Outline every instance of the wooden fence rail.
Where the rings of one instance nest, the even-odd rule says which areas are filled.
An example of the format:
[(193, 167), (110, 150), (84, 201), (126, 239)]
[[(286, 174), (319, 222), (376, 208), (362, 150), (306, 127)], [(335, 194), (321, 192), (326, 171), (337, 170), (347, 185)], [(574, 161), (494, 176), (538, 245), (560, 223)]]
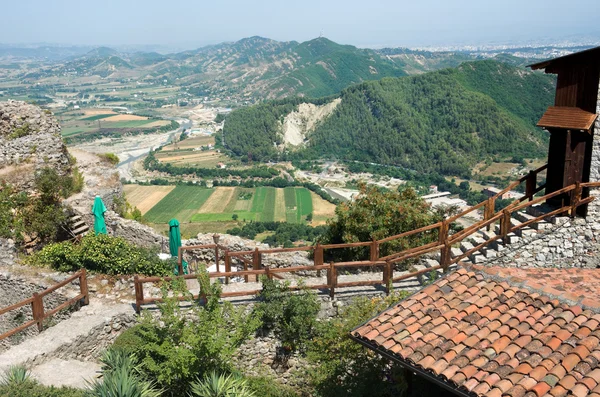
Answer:
[[(0, 340), (7, 338), (36, 324), (39, 332), (43, 330), (43, 321), (78, 301), (85, 305), (89, 304), (89, 293), (87, 283), (87, 279), (86, 270), (82, 268), (67, 279), (39, 293), (34, 293), (33, 296), (22, 301), (2, 309), (0, 309), (0, 315), (16, 310), (24, 306), (31, 304), (32, 310), (32, 319), (17, 327), (0, 335)], [(44, 297), (64, 286), (72, 282), (79, 278), (80, 294), (66, 301), (54, 309), (45, 312), (43, 301)]]
[[(493, 197), (443, 221), (379, 240), (340, 244), (316, 244), (312, 246), (289, 248), (259, 249), (235, 252), (224, 249), (225, 272), (220, 272), (217, 263), (217, 272), (209, 273), (210, 278), (223, 277), (227, 285), (231, 276), (244, 277), (244, 282), (248, 282), (249, 276), (265, 275), (270, 278), (277, 277), (284, 273), (292, 273), (302, 271), (316, 271), (319, 277), (322, 271), (327, 271), (327, 284), (306, 286), (312, 289), (327, 289), (330, 296), (334, 296), (336, 288), (355, 286), (381, 285), (387, 290), (389, 284), (441, 269), (446, 272), (450, 266), (457, 263), (499, 239), (506, 241), (509, 234), (536, 222), (555, 215), (569, 213), (574, 216), (578, 206), (591, 202), (595, 197), (582, 199), (582, 188), (600, 187), (600, 183), (577, 183), (541, 197), (533, 197), (546, 185), (537, 185), (537, 176), (548, 167), (544, 165), (511, 184)], [(562, 194), (571, 193), (571, 204), (513, 226), (511, 222), (512, 214)], [(263, 256), (268, 254), (307, 251), (312, 253), (313, 264), (309, 266), (296, 266), (272, 269), (263, 265)], [(437, 239), (416, 247), (405, 249), (383, 256), (379, 255), (381, 245), (389, 242), (398, 241), (418, 234), (437, 232)], [(401, 262), (439, 251), (439, 265), (394, 277), (394, 265)], [(349, 262), (337, 262), (324, 263), (324, 250), (353, 248), (369, 246), (369, 259)], [(500, 233), (495, 235), (455, 258), (451, 258), (451, 248), (485, 227), (489, 230), (497, 222), (500, 226)], [(338, 283), (338, 270), (350, 267), (361, 267), (382, 268), (382, 280), (368, 280)], [(145, 278), (135, 277), (136, 307), (138, 313), (142, 305), (161, 301), (159, 298), (144, 297), (142, 284), (164, 280), (156, 277)], [(498, 212), (495, 208), (495, 200), (522, 183), (525, 183), (525, 195)], [(483, 212), (482, 220), (454, 234), (450, 234), (450, 225), (458, 219), (479, 210)], [(180, 247), (179, 261), (181, 264), (183, 251), (195, 249), (220, 249), (214, 245)], [(223, 292), (223, 297), (255, 295), (258, 291)], [(236, 272), (231, 270), (232, 259), (242, 260), (243, 270)], [(185, 275), (183, 279), (194, 279), (196, 275)]]

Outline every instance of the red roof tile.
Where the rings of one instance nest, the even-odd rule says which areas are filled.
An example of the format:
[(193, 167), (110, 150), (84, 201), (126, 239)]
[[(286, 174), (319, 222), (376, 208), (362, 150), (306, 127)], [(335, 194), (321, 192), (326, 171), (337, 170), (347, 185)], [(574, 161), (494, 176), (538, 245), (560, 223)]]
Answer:
[[(457, 270), (384, 312), (374, 319), (352, 331), (353, 337), (373, 349), (386, 351), (397, 360), (425, 371), (470, 395), (495, 397), (587, 396), (600, 391), (600, 316), (590, 304), (569, 301), (560, 296), (551, 296), (531, 290), (527, 282), (539, 280), (539, 285), (569, 294), (567, 298), (577, 296), (590, 300), (600, 301), (600, 270), (484, 268), (474, 266), (470, 269)], [(508, 278), (519, 277), (520, 288), (505, 281), (498, 281), (498, 274)], [(484, 275), (480, 270), (493, 276)]]

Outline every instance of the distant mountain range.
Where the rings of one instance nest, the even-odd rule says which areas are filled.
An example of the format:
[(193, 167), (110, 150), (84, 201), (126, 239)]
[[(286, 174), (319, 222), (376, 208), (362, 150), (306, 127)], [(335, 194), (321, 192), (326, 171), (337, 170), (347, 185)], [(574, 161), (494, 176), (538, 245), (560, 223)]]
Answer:
[(315, 97), (336, 94), (349, 85), (385, 77), (398, 77), (456, 65), (474, 57), (460, 53), (435, 53), (402, 49), (373, 50), (338, 44), (325, 38), (319, 38), (301, 43), (294, 41), (282, 42), (260, 37), (250, 37), (231, 43), (225, 43), (203, 47), (196, 50), (163, 55), (156, 52), (142, 52), (124, 53), (103, 46), (80, 53), (85, 47), (53, 47), (33, 49), (0, 48), (0, 59), (9, 60), (25, 58), (43, 62), (32, 68), (23, 68), (23, 78), (30, 82), (46, 77), (77, 76), (97, 76), (110, 79), (134, 79), (140, 81), (159, 81), (184, 87), (193, 95), (201, 96), (210, 95), (249, 97), (261, 99), (280, 98), (297, 95)]
[[(484, 159), (496, 159), (541, 157), (545, 154), (548, 137), (535, 124), (546, 108), (552, 104), (555, 83), (553, 77), (491, 60), (462, 63), (459, 67), (446, 69), (415, 76), (383, 79), (354, 85), (343, 90), (335, 104), (333, 98), (315, 99), (293, 98), (265, 103), (237, 110), (226, 116), (223, 133), (227, 148), (242, 158), (267, 161), (279, 158), (303, 159), (334, 158), (399, 166), (423, 173), (437, 172), (448, 175), (468, 176), (473, 166)], [(290, 115), (296, 117), (293, 130), (298, 131), (303, 124), (313, 126), (303, 132), (304, 144), (282, 151)], [(320, 119), (315, 119), (314, 114), (321, 114)]]

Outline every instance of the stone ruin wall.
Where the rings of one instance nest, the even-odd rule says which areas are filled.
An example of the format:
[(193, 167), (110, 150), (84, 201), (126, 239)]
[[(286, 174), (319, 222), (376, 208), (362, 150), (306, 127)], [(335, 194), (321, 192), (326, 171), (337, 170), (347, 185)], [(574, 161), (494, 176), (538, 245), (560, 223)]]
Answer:
[[(33, 188), (34, 171), (47, 167), (55, 168), (60, 174), (66, 174), (70, 169), (69, 157), (60, 133), (61, 129), (59, 123), (53, 115), (36, 106), (20, 101), (0, 102), (0, 180), (4, 180), (23, 189), (29, 190)], [(29, 130), (26, 135), (19, 137), (13, 135), (17, 129)]]

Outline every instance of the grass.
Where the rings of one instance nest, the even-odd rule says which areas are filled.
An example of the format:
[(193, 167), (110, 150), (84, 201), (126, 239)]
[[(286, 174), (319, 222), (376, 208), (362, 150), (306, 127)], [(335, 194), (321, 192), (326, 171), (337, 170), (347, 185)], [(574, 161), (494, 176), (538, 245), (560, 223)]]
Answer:
[(152, 223), (167, 223), (170, 219), (175, 218), (182, 222), (189, 222), (214, 191), (214, 189), (203, 188), (194, 186), (178, 186), (166, 196), (145, 214), (146, 219)]
[(251, 221), (255, 221), (258, 214), (252, 212), (244, 211), (237, 211), (233, 213), (201, 213), (193, 215), (191, 221), (194, 222), (202, 222), (231, 221), (233, 220), (232, 216), (235, 214), (238, 215), (238, 221), (244, 221), (242, 220)]

